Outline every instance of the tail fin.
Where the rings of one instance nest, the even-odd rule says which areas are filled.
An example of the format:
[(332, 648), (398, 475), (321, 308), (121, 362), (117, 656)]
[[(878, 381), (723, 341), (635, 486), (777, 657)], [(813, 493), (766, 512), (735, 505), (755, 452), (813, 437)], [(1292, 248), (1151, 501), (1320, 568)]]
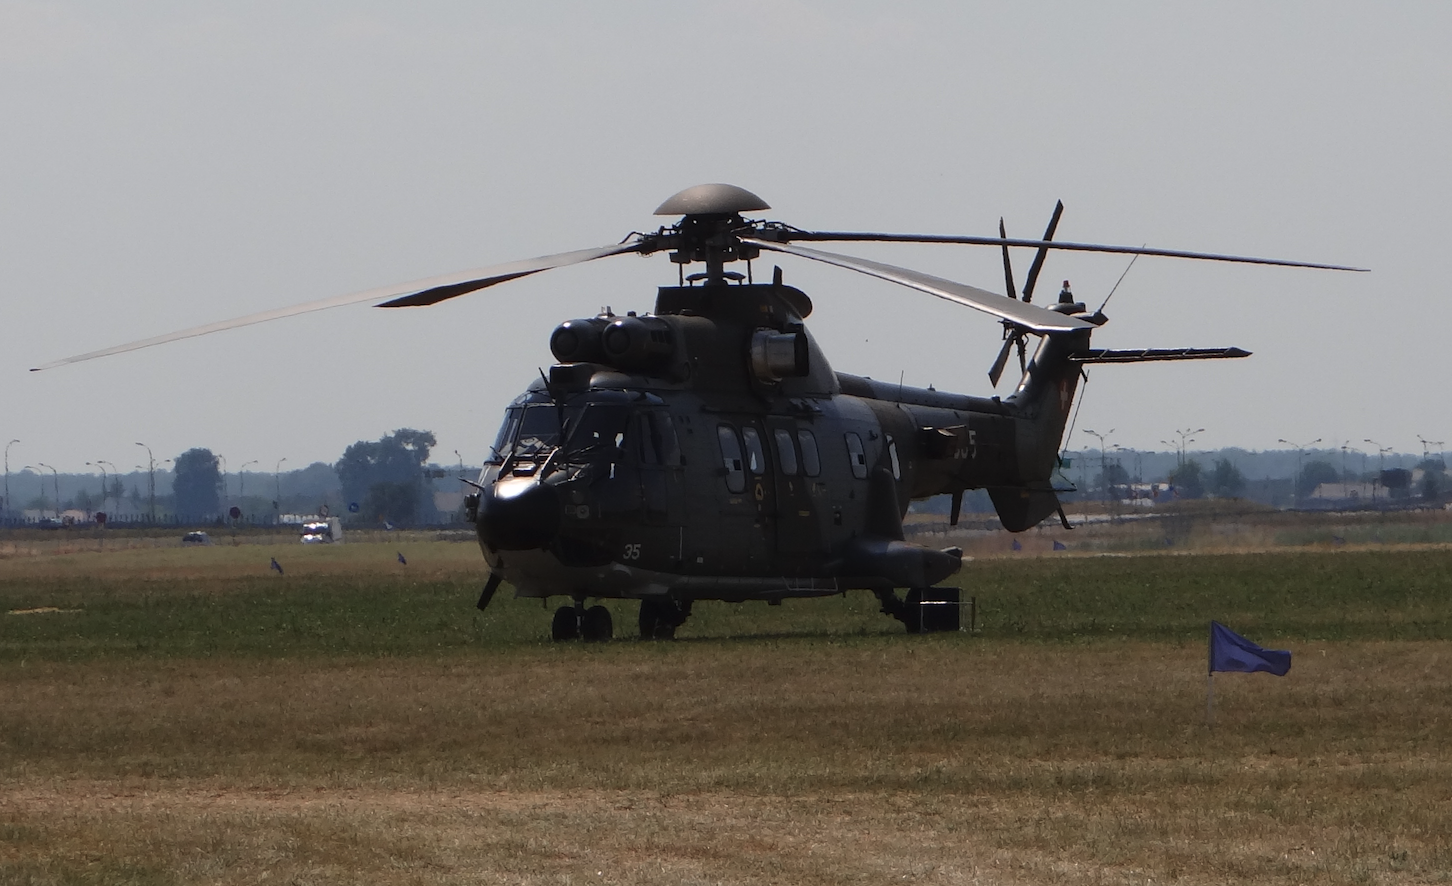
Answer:
[[(1081, 363), (1074, 358), (1088, 349), (1091, 329), (1046, 334), (1033, 358), (1018, 389), (1004, 402), (1013, 408), (1020, 421), (1018, 432), (1018, 458), (1021, 474), (1033, 488), (1041, 483), (1044, 491), (1049, 491), (1049, 480), (1056, 466), (1062, 438), (1069, 421), (1082, 374)], [(1056, 500), (1040, 518), (1052, 513), (1057, 507)], [(1035, 513), (1043, 508), (1031, 508)]]

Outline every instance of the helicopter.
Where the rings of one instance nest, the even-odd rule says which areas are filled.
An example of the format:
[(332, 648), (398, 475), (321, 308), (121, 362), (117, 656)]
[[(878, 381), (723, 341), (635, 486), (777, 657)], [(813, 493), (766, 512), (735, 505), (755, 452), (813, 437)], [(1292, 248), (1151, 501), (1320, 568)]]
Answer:
[[(771, 208), (758, 195), (731, 184), (703, 184), (675, 193), (654, 212), (679, 221), (607, 245), (482, 268), (264, 312), (54, 361), (44, 369), (287, 316), (367, 301), (386, 308), (426, 306), (539, 272), (623, 254), (665, 254), (677, 268), (675, 285), (659, 286), (651, 312), (601, 313), (560, 323), (548, 340), (554, 363), (509, 404), (491, 450), (465, 504), (489, 572), (477, 605), (483, 611), (506, 580), (521, 598), (567, 598), (552, 614), (552, 640), (609, 641), (615, 630), (603, 599), (637, 600), (640, 638), (672, 639), (699, 600), (767, 602), (871, 591), (885, 613), (914, 633), (959, 629), (959, 588), (937, 586), (962, 569), (962, 549), (929, 547), (906, 539), (902, 520), (912, 500), (950, 495), (950, 524), (957, 526), (965, 490), (984, 489), (1006, 531), (1021, 532), (1055, 516), (1068, 528), (1055, 479), (1062, 439), (1087, 364), (1242, 358), (1250, 353), (1235, 347), (1116, 350), (1090, 347), (1091, 334), (1109, 319), (1076, 299), (1066, 281), (1055, 303), (1033, 304), (1036, 286), (1050, 250), (1101, 252), (1351, 271), (1343, 266), (1173, 250), (1054, 241), (1064, 205), (1059, 202), (1041, 239), (1010, 239), (1001, 220), (997, 237), (811, 231), (743, 215)], [(794, 256), (875, 277), (987, 313), (1003, 325), (1003, 344), (988, 373), (995, 388), (1016, 351), (1020, 380), (1007, 396), (977, 396), (892, 384), (835, 370), (805, 323), (814, 307), (807, 293), (785, 283), (780, 266), (758, 283), (753, 263), (765, 253)], [(855, 241), (989, 245), (1003, 251), (1004, 294), (888, 264), (800, 244)], [(1022, 288), (1015, 283), (1009, 248), (1036, 250)]]

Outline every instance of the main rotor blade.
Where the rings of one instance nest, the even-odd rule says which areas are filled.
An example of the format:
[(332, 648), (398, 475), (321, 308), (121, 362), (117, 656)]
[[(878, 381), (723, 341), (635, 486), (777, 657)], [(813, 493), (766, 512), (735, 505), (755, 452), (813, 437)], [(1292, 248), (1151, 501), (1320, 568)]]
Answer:
[(1080, 319), (1023, 303), (992, 292), (908, 269), (855, 257), (826, 252), (809, 248), (742, 237), (741, 242), (766, 250), (790, 254), (859, 272), (905, 286), (991, 314), (1036, 332), (1057, 332), (1093, 328), (1093, 324)]
[(805, 241), (824, 242), (895, 242), (1019, 246), (1061, 250), (1140, 255), (1343, 271), (1366, 272), (1370, 269), (1328, 264), (1152, 248), (1038, 240), (968, 236), (847, 232), (817, 232), (786, 230), (772, 230), (761, 234), (780, 238), (781, 242)]
[[(1030, 267), (1023, 297), (1024, 302), (1030, 302), (1040, 272), (1047, 255), (1048, 247), (1040, 246)], [(1064, 206), (1062, 201), (1058, 201), (1042, 240), (1051, 242), (1063, 212)]]
[(625, 243), (546, 256), (413, 281), (262, 312), (182, 330), (66, 358), (35, 367), (30, 371), (40, 371), (198, 336), (283, 318), (357, 303), (372, 302), (398, 296), (380, 306), (425, 305), (531, 274), (627, 252), (639, 251), (639, 242)]
[[(1009, 298), (1017, 299), (1018, 297), (1013, 277), (1012, 268), (1008, 245), (1003, 245), (1002, 250), (1002, 256), (1007, 294)], [(1000, 238), (1006, 239), (1006, 232), (1004, 220), (1000, 217)], [(1025, 291), (1025, 301), (1029, 301), (1028, 297), (1032, 292), (1032, 275), (1029, 279), (1029, 284)]]
[(377, 306), (386, 308), (430, 305), (500, 283), (543, 271), (624, 253), (641, 251), (641, 245), (637, 240), (625, 243), (552, 255), (433, 278), (395, 287), (388, 294), (417, 290), (411, 294), (384, 302)]

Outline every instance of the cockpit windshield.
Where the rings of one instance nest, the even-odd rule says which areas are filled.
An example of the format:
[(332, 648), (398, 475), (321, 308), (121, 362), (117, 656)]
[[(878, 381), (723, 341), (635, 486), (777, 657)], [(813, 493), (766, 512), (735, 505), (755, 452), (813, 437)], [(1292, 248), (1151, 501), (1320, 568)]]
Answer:
[(546, 454), (560, 445), (562, 435), (568, 442), (567, 453), (571, 454), (594, 448), (604, 443), (617, 445), (625, 429), (628, 416), (626, 408), (620, 405), (597, 403), (560, 407), (544, 402), (509, 408), (490, 456), (490, 463), (501, 463), (509, 458), (529, 459)]

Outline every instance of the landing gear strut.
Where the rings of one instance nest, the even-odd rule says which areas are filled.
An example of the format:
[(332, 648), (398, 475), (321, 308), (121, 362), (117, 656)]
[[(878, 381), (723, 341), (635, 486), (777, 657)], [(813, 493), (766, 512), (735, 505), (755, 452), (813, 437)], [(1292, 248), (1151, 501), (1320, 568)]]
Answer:
[(676, 628), (685, 622), (691, 612), (691, 601), (678, 601), (670, 599), (643, 599), (641, 603), (639, 618), (640, 636), (642, 640), (663, 640), (674, 639)]
[(613, 638), (613, 622), (609, 610), (601, 604), (586, 608), (582, 600), (573, 605), (561, 606), (555, 611), (551, 626), (551, 639), (557, 642), (582, 639), (586, 642), (605, 642)]

